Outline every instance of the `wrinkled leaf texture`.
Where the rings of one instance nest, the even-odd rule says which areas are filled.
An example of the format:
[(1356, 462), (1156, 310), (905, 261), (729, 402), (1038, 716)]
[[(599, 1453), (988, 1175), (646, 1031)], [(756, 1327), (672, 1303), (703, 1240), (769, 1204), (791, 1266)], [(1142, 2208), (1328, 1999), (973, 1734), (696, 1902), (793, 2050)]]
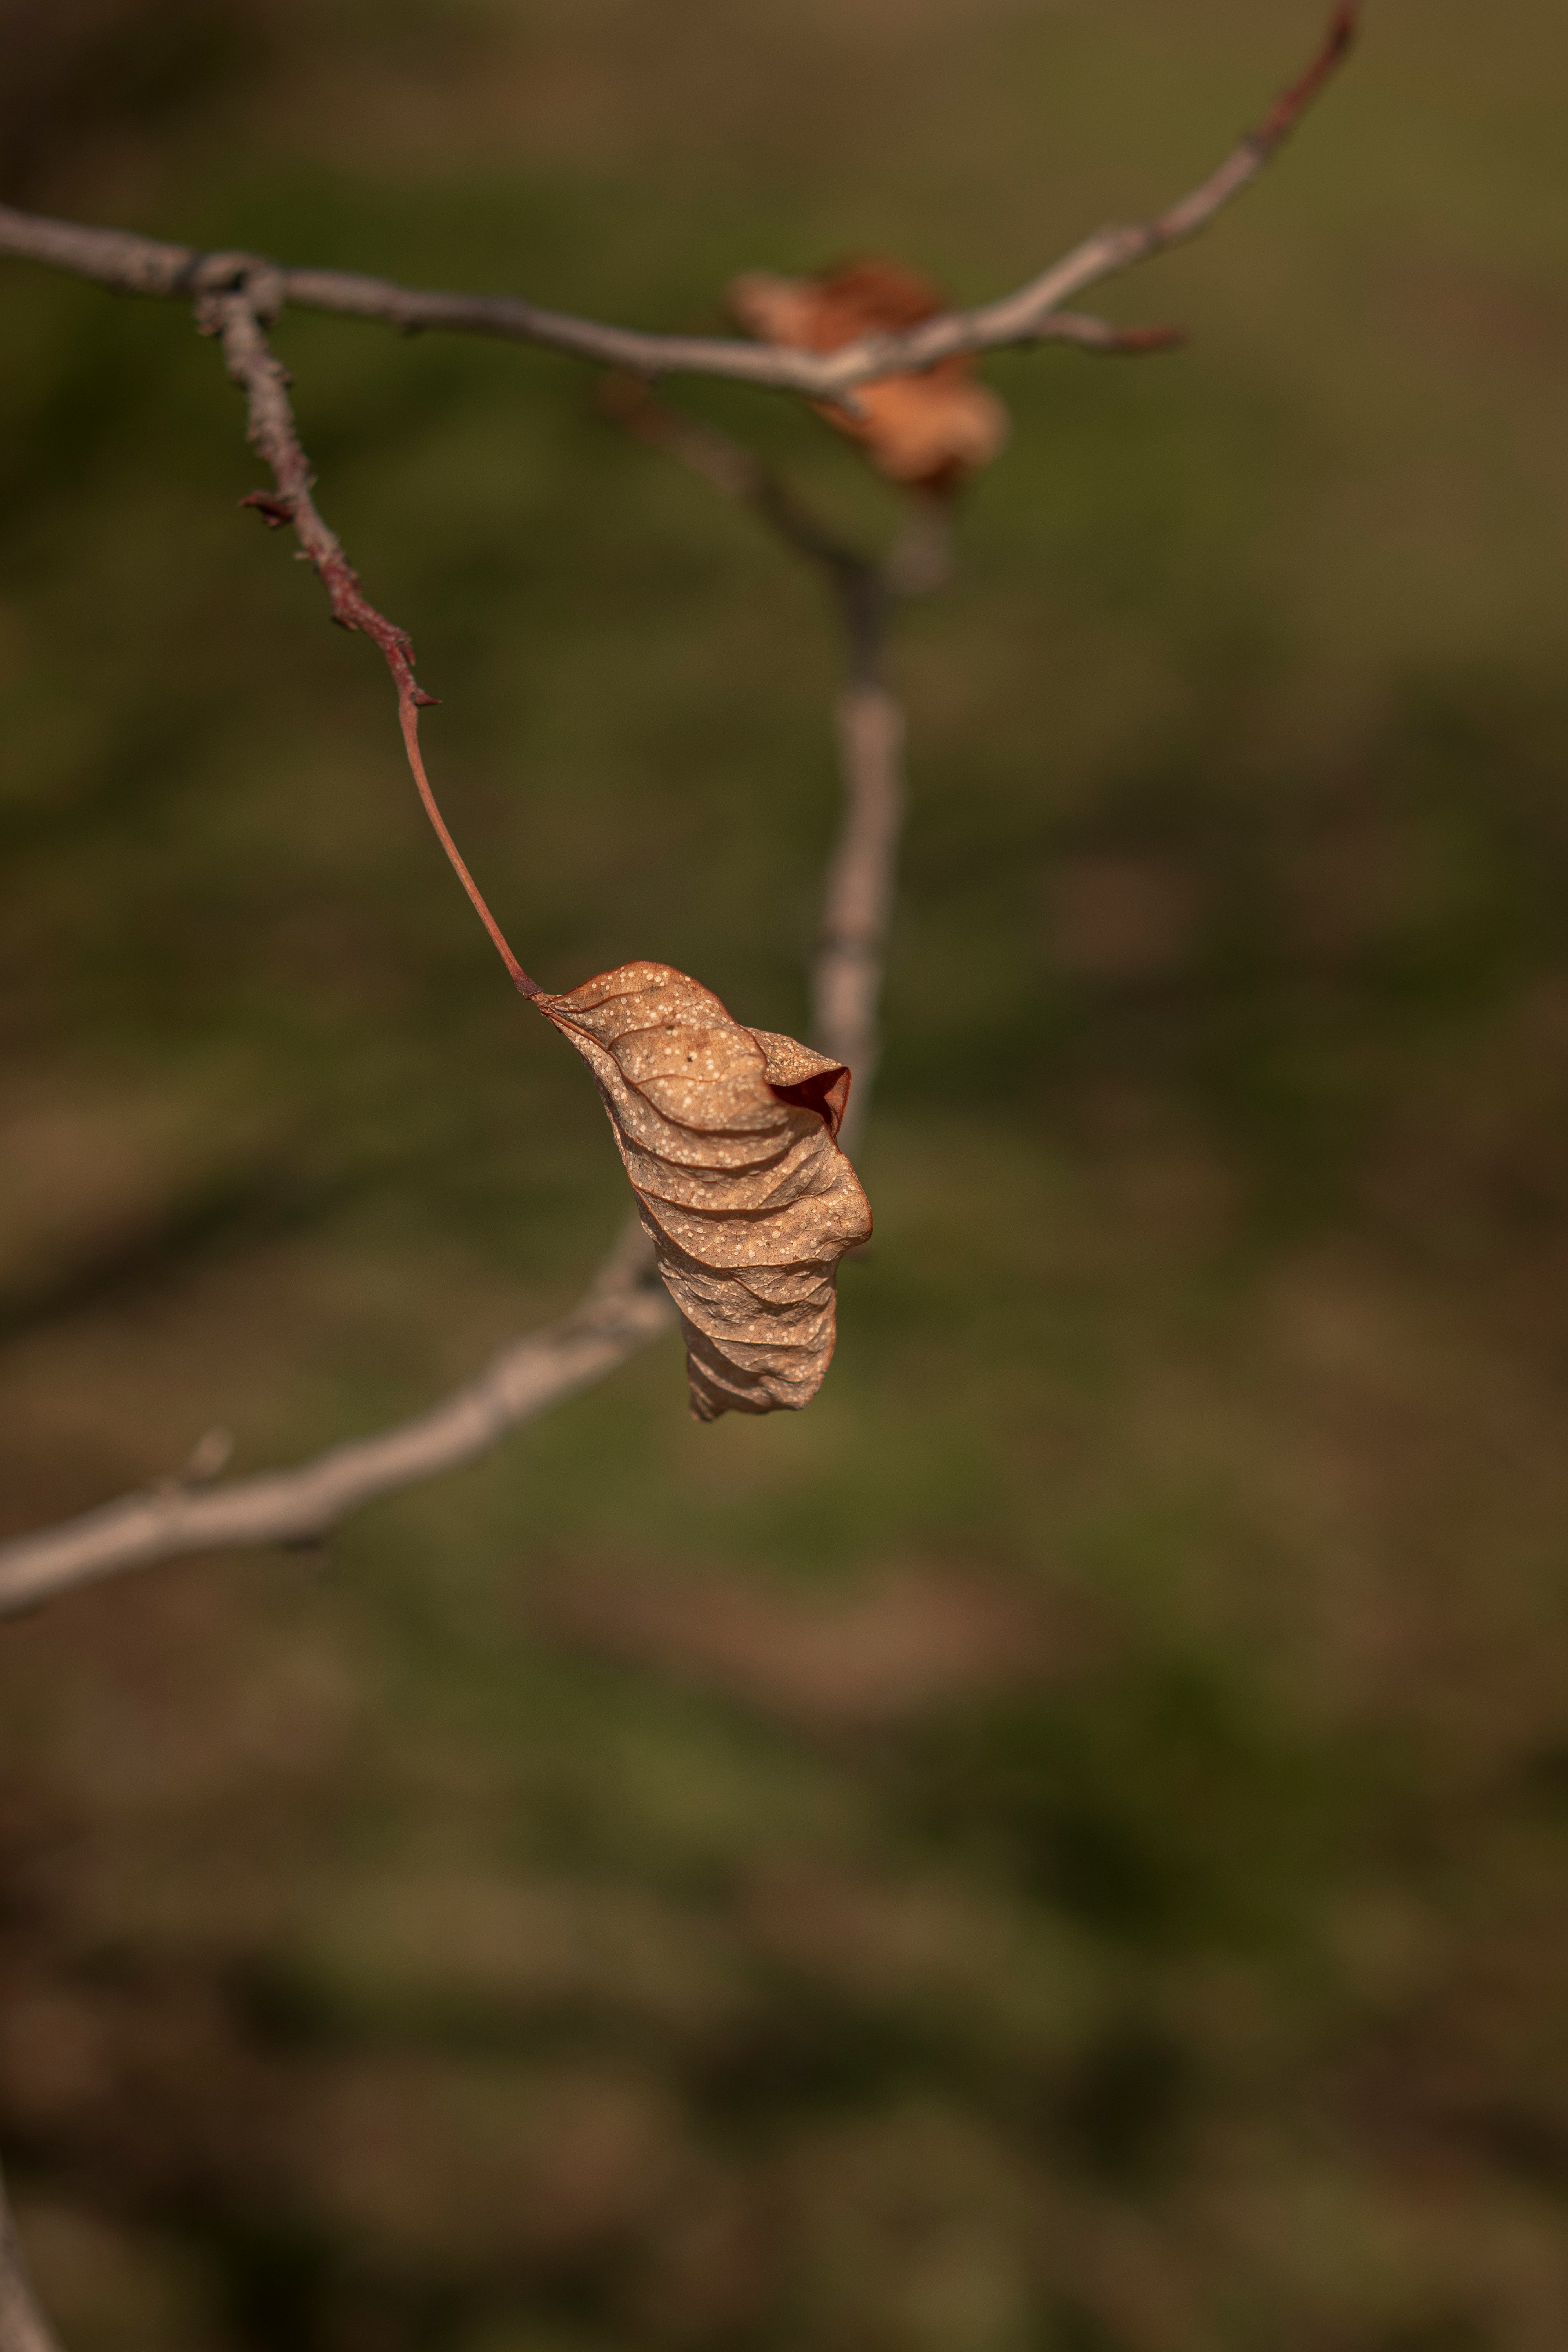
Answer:
[(871, 1233), (870, 1209), (851, 1165), (835, 1140), (849, 1092), (849, 1070), (791, 1038), (740, 1024), (709, 989), (667, 964), (633, 961), (563, 994), (535, 997), (536, 1005), (587, 1061), (601, 1093), (667, 1287), (681, 1315), (693, 1411), (704, 1422), (729, 1411), (756, 1413), (803, 1407), (819, 1390), (834, 1349), (837, 1263)]

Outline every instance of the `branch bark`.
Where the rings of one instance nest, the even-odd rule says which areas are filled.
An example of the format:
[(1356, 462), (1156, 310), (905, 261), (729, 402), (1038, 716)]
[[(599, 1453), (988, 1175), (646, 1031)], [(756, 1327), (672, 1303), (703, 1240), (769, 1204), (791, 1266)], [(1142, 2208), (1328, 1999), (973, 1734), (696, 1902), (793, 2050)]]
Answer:
[(828, 870), (819, 940), (812, 965), (814, 1043), (852, 1069), (854, 1081), (839, 1139), (852, 1158), (865, 1122), (880, 1047), (879, 1009), (906, 803), (903, 761), (905, 726), (901, 702), (879, 677), (851, 677), (837, 700), (835, 717), (844, 803), (840, 833)]
[(313, 503), (314, 477), (299, 437), (288, 395), (289, 374), (271, 352), (263, 322), (277, 313), (277, 272), (223, 257), (205, 264), (207, 278), (225, 278), (199, 291), (195, 308), (200, 330), (219, 338), (230, 377), (247, 396), (247, 440), (274, 473), (276, 490), (251, 492), (239, 503), (258, 510), (271, 528), (291, 525), (311, 566), (327, 589), (333, 620), (344, 628), (369, 635), (386, 661), (397, 692), (401, 724), (409, 766), (427, 816), (463, 888), (520, 992), (536, 996), (540, 989), (521, 965), (477, 886), (439, 811), (426, 776), (418, 740), (418, 711), (437, 700), (419, 685), (415, 674), (413, 643), (408, 634), (370, 604), (340, 541)]
[[(905, 806), (903, 707), (885, 677), (886, 637), (894, 599), (939, 585), (945, 567), (922, 542), (914, 563), (905, 561), (908, 546), (879, 563), (829, 530), (755, 455), (722, 433), (665, 404), (637, 381), (613, 375), (602, 390), (605, 410), (633, 436), (668, 455), (754, 514), (767, 530), (824, 580), (836, 610), (845, 651), (846, 678), (834, 710), (842, 799), (841, 830), (827, 867), (817, 945), (812, 961), (812, 1043), (850, 1068), (854, 1081), (839, 1141), (851, 1158), (864, 1125), (879, 1051), (879, 1011)], [(912, 507), (910, 546), (946, 525), (929, 499)]]
[[(328, 592), (335, 619), (375, 641), (396, 681), (411, 765), (442, 843), (519, 985), (531, 991), (440, 820), (418, 757), (416, 714), (423, 702), (407, 635), (370, 604), (342, 547), (313, 503), (311, 475), (289, 408), (287, 373), (269, 351), (265, 327), (287, 300), (410, 328), (438, 326), (515, 336), (655, 376), (684, 369), (834, 398), (879, 375), (915, 371), (948, 355), (1061, 335), (1099, 348), (1148, 346), (1151, 340), (1068, 317), (1058, 307), (1089, 285), (1194, 236), (1263, 169), (1343, 58), (1355, 34), (1361, 0), (1341, 0), (1318, 54), (1260, 124), (1198, 188), (1151, 223), (1100, 231), (1016, 294), (973, 310), (948, 312), (904, 334), (870, 337), (822, 356), (720, 340), (649, 336), (542, 310), (523, 301), (421, 293), (345, 273), (289, 269), (245, 253), (216, 254), (0, 208), (0, 252), (37, 260), (125, 291), (192, 299), (248, 399), (250, 439), (273, 469), (277, 488), (248, 499), (272, 525), (290, 524)], [(200, 1489), (177, 1479), (0, 1548), (0, 1615), (30, 1608), (82, 1584), (184, 1552), (317, 1538), (363, 1503), (471, 1459), (501, 1433), (611, 1370), (668, 1322), (641, 1232), (632, 1231), (573, 1314), (505, 1349), (480, 1377), (416, 1420), (281, 1471)], [(877, 1046), (876, 1013), (903, 802), (901, 710), (880, 674), (887, 614), (896, 579), (826, 532), (752, 457), (707, 429), (678, 419), (679, 454), (756, 512), (832, 581), (846, 633), (849, 676), (837, 712), (846, 816), (829, 872), (813, 984), (816, 1038), (857, 1074), (854, 1105), (862, 1118)]]
[(284, 266), (242, 253), (214, 255), (126, 232), (77, 225), (0, 205), (0, 254), (29, 259), (125, 292), (189, 299), (217, 282), (266, 281), (272, 301), (376, 320), (405, 331), (441, 330), (496, 336), (537, 344), (651, 379), (673, 373), (717, 376), (831, 401), (878, 377), (919, 371), (952, 355), (1061, 341), (1095, 352), (1134, 352), (1167, 347), (1176, 337), (1165, 328), (1123, 330), (1063, 308), (1089, 289), (1193, 237), (1258, 176), (1348, 54), (1358, 27), (1362, 0), (1342, 0), (1310, 63), (1257, 126), (1198, 186), (1149, 222), (1103, 227), (1017, 289), (988, 303), (944, 313), (904, 333), (870, 335), (826, 354), (784, 351), (735, 339), (653, 334), (552, 310), (521, 299), (415, 289), (357, 273)]

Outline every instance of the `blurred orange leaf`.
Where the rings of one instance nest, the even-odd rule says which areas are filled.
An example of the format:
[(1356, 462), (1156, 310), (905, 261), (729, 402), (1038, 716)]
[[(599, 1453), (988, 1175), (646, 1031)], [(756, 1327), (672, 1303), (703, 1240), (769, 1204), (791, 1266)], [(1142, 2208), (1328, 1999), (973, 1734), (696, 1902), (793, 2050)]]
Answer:
[(636, 961), (595, 977), (572, 992), (532, 1000), (589, 1064), (604, 1100), (665, 1283), (681, 1316), (694, 1412), (707, 1422), (728, 1411), (760, 1413), (805, 1406), (820, 1388), (835, 1347), (835, 1281), (838, 1258), (870, 1234), (870, 1210), (853, 1169), (835, 1140), (849, 1092), (848, 1069), (786, 1036), (743, 1027), (703, 985), (665, 964)]
[[(1000, 400), (976, 378), (972, 360), (956, 355), (918, 374), (896, 375), (859, 385), (854, 395), (858, 415), (822, 403), (817, 409), (838, 429), (862, 443), (872, 464), (889, 478), (910, 487), (949, 492), (997, 456), (1007, 436), (1007, 415)], [(737, 320), (753, 336), (780, 347), (827, 353), (868, 333), (901, 331), (940, 313), (945, 306), (936, 284), (920, 272), (883, 257), (853, 260), (818, 278), (793, 278), (759, 271), (742, 274), (728, 289), (727, 302)]]

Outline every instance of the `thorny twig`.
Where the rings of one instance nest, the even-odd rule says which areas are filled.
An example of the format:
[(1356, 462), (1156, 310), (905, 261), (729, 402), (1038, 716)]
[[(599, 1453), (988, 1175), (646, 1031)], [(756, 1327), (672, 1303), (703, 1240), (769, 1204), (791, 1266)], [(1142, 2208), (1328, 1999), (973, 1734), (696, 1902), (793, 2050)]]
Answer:
[(276, 301), (380, 321), (401, 329), (467, 331), (536, 343), (650, 379), (677, 373), (718, 376), (833, 402), (876, 377), (919, 371), (950, 356), (1060, 340), (1093, 352), (1131, 352), (1164, 348), (1178, 337), (1166, 328), (1121, 330), (1062, 308), (1088, 289), (1194, 236), (1262, 172), (1348, 53), (1358, 28), (1362, 0), (1339, 0), (1314, 58), (1262, 121), (1197, 187), (1151, 221), (1103, 227), (1011, 294), (969, 309), (951, 310), (901, 333), (872, 333), (826, 354), (789, 351), (732, 339), (647, 333), (547, 310), (521, 299), (416, 290), (356, 273), (281, 266), (246, 254), (214, 257), (190, 247), (0, 207), (0, 253), (30, 259), (129, 293), (190, 299), (216, 261), (233, 270), (266, 277)]

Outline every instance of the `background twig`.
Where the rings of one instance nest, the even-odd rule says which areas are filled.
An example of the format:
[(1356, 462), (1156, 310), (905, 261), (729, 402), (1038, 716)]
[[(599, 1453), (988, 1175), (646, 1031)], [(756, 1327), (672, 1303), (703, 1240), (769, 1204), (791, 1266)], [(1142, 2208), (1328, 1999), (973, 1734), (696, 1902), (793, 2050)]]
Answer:
[[(278, 489), (247, 499), (272, 525), (292, 524), (342, 625), (371, 635), (396, 682), (409, 762), (432, 825), (517, 986), (536, 994), (489, 911), (442, 820), (424, 772), (417, 738), (417, 708), (433, 700), (416, 683), (409, 636), (374, 607), (311, 497), (312, 478), (289, 409), (286, 372), (268, 349), (264, 325), (289, 301), (413, 328), (441, 327), (514, 336), (632, 370), (642, 381), (677, 371), (724, 375), (833, 401), (876, 377), (919, 371), (950, 356), (1057, 337), (1094, 350), (1131, 352), (1168, 347), (1172, 330), (1120, 330), (1061, 309), (1084, 289), (1196, 235), (1263, 170), (1350, 50), (1362, 0), (1338, 0), (1319, 51), (1257, 127), (1197, 188), (1150, 221), (1100, 230), (1012, 295), (972, 310), (947, 311), (901, 334), (873, 333), (823, 355), (715, 338), (650, 335), (542, 310), (520, 299), (422, 293), (351, 273), (293, 268), (242, 253), (216, 254), (0, 207), (0, 253), (36, 260), (129, 292), (195, 298), (200, 323), (221, 337), (230, 372), (248, 394), (251, 442), (272, 467)], [(876, 1048), (876, 1013), (892, 872), (902, 814), (901, 714), (879, 671), (889, 577), (823, 532), (745, 452), (682, 422), (666, 438), (697, 469), (753, 507), (796, 550), (826, 568), (836, 585), (850, 649), (850, 676), (838, 711), (839, 757), (846, 785), (846, 825), (830, 870), (822, 940), (813, 969), (816, 1041), (849, 1064), (858, 1079), (849, 1140), (860, 1122)]]
[(907, 561), (912, 540), (928, 541), (940, 509), (925, 499), (911, 509), (911, 532), (885, 563), (868, 557), (825, 525), (760, 459), (729, 436), (668, 406), (636, 381), (613, 376), (602, 393), (606, 413), (636, 437), (665, 452), (752, 511), (773, 535), (824, 578), (837, 610), (845, 651), (846, 678), (836, 706), (837, 747), (842, 790), (842, 826), (826, 871), (817, 945), (812, 961), (812, 1042), (850, 1068), (854, 1081), (839, 1140), (851, 1156), (866, 1119), (879, 1046), (879, 1011), (905, 803), (902, 707), (884, 676), (888, 618), (896, 597), (937, 585), (944, 569), (926, 544), (917, 563)]
[[(407, 635), (370, 605), (341, 546), (313, 504), (310, 473), (287, 402), (288, 375), (268, 348), (265, 324), (286, 300), (408, 326), (447, 326), (513, 335), (633, 367), (644, 377), (683, 368), (833, 397), (874, 376), (921, 369), (945, 356), (1062, 333), (1097, 347), (1134, 348), (1139, 339), (1062, 315), (1059, 305), (1097, 280), (1194, 235), (1262, 169), (1343, 57), (1355, 30), (1359, 0), (1343, 0), (1317, 56), (1258, 128), (1190, 195), (1149, 224), (1101, 231), (1011, 298), (816, 356), (718, 340), (642, 336), (510, 302), (412, 293), (374, 278), (285, 268), (247, 254), (212, 254), (0, 208), (0, 251), (37, 260), (128, 291), (192, 298), (248, 399), (251, 440), (272, 468), (278, 489), (249, 499), (273, 525), (291, 524), (328, 592), (335, 618), (374, 638), (395, 677), (416, 778), (416, 710), (422, 701)], [(583, 1303), (563, 1320), (504, 1349), (484, 1374), (414, 1422), (323, 1454), (294, 1469), (194, 1490), (174, 1481), (0, 1548), (0, 1613), (27, 1608), (86, 1582), (188, 1551), (318, 1538), (360, 1505), (472, 1458), (502, 1433), (607, 1371), (666, 1326), (668, 1305), (652, 1284), (646, 1243), (635, 1231), (618, 1246)], [(847, 636), (849, 675), (837, 714), (846, 819), (827, 878), (820, 946), (813, 968), (816, 1040), (857, 1074), (852, 1110), (862, 1117), (876, 1049), (876, 1011), (902, 806), (900, 710), (880, 673), (889, 575), (826, 532), (752, 457), (709, 430), (679, 419), (657, 431), (698, 470), (747, 504), (832, 580)], [(510, 965), (515, 965), (422, 785), (427, 806), (468, 892)]]
[(624, 1232), (583, 1301), (561, 1320), (523, 1337), (502, 1350), (481, 1374), (418, 1417), (375, 1434), (330, 1449), (289, 1469), (197, 1487), (174, 1478), (0, 1548), (0, 1616), (18, 1613), (87, 1583), (191, 1552), (318, 1540), (353, 1512), (379, 1498), (459, 1466), (489, 1448), (501, 1435), (608, 1373), (671, 1325), (674, 1314), (654, 1272), (651, 1247), (635, 1222)]

